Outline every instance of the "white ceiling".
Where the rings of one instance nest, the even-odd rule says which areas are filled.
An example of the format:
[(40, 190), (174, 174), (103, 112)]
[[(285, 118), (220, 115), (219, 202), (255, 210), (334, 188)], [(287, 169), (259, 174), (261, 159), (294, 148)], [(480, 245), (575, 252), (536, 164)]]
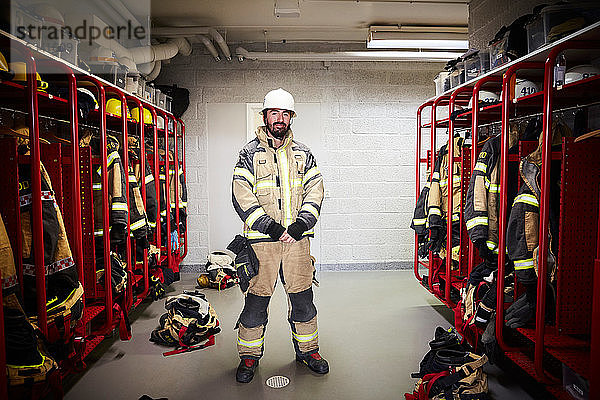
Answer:
[[(468, 0), (441, 0), (435, 1), (423, 0), (261, 0), (151, 0), (151, 16), (153, 25), (160, 27), (214, 27), (225, 37), (227, 43), (238, 43), (265, 42), (265, 38), (270, 43), (301, 43), (318, 44), (345, 43), (349, 44), (365, 43), (369, 25), (422, 25), (467, 26), (468, 18)], [(276, 1), (281, 4), (298, 3), (300, 11), (300, 18), (276, 18), (274, 11)]]

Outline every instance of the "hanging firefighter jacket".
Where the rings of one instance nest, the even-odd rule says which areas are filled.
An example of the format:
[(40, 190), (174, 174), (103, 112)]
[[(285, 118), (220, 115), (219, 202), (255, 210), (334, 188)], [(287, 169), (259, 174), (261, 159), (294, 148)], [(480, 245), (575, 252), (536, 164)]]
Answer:
[[(80, 299), (83, 293), (83, 289), (78, 279), (77, 272), (70, 248), (61, 212), (55, 200), (49, 176), (41, 163), (42, 214), (44, 251), (44, 262), (46, 273), (45, 283), (48, 313), (60, 306), (69, 299), (76, 301)], [(20, 198), (22, 243), (24, 299), (24, 309), (29, 316), (37, 313), (36, 295), (35, 250), (33, 239), (31, 176), (31, 164), (19, 164), (19, 194)], [(19, 148), (19, 154), (29, 154), (28, 144), (21, 144)]]
[(16, 294), (19, 290), (18, 282), (12, 249), (2, 218), (0, 217), (0, 270), (2, 281), (2, 288), (3, 304), (6, 305), (8, 297)]
[[(465, 219), (468, 233), (471, 240), (479, 250), (481, 258), (495, 265), (498, 252), (499, 201), (500, 175), (500, 162), (501, 136), (499, 135), (486, 141), (480, 153), (472, 174), (465, 202)], [(517, 142), (522, 141), (537, 140), (541, 131), (541, 122), (540, 118), (535, 118), (524, 124), (511, 124), (509, 128), (509, 154), (517, 151)], [(507, 199), (509, 206), (516, 196), (517, 186), (517, 172), (512, 163), (508, 164), (508, 176)]]
[[(129, 212), (125, 190), (125, 173), (120, 156), (118, 152), (119, 146), (118, 140), (111, 136), (107, 136), (107, 157), (108, 193), (110, 212), (109, 218), (111, 243), (116, 244), (126, 241), (126, 232), (127, 220)], [(102, 169), (101, 165), (94, 165), (94, 170), (92, 177), (94, 200), (94, 234), (97, 239), (104, 235), (103, 224), (102, 195), (102, 180), (101, 175)], [(90, 142), (93, 155), (100, 156), (100, 138), (94, 136)]]
[[(466, 196), (465, 207), (465, 221), (470, 240), (476, 244), (482, 243), (488, 248), (489, 254), (498, 255), (499, 209), (500, 165), (501, 136), (499, 135), (486, 141), (474, 167)], [(518, 141), (518, 129), (517, 125), (511, 125), (509, 132), (509, 148), (513, 148)], [(509, 186), (509, 203), (514, 198), (516, 190), (516, 183)], [(481, 250), (479, 255), (483, 258), (491, 258), (486, 260), (494, 264), (496, 261), (494, 257), (482, 257), (486, 252)]]
[[(507, 248), (509, 257), (514, 263), (515, 272), (519, 281), (525, 285), (534, 285), (537, 281), (538, 262), (539, 226), (540, 180), (542, 155), (542, 136), (540, 136), (538, 148), (532, 153), (521, 160), (520, 167), (520, 174), (523, 182), (511, 208), (507, 231)], [(552, 168), (549, 186), (550, 194), (549, 230), (548, 267), (548, 274), (550, 282), (554, 282), (557, 265), (556, 258), (558, 243), (558, 215), (560, 196), (557, 183), (560, 179), (560, 168)], [(571, 130), (563, 123), (555, 120), (552, 125), (552, 145), (559, 145), (562, 141), (562, 137), (571, 137)]]
[[(145, 211), (149, 228), (149, 234), (150, 236), (156, 227), (157, 205), (155, 181), (149, 164), (146, 161), (145, 166)], [(139, 138), (131, 136), (129, 138), (129, 156), (131, 161), (139, 160), (141, 151)], [(133, 170), (133, 174), (139, 186), (142, 176), (139, 162), (136, 162), (132, 164)]]
[[(426, 184), (419, 197), (411, 226), (419, 236), (426, 238), (425, 228), (429, 230), (431, 236), (425, 250), (430, 250), (444, 258), (446, 253), (445, 247), (447, 208), (448, 182), (448, 166), (447, 143), (438, 152), (433, 172), (431, 176), (431, 181)], [(461, 195), (461, 164), (455, 161), (452, 179), (453, 207), (451, 214), (452, 222), (452, 235), (453, 241), (452, 258), (458, 261), (458, 250), (460, 242), (460, 228), (459, 223)], [(454, 138), (454, 157), (459, 157), (463, 149), (464, 139), (457, 135)], [(422, 256), (426, 253), (419, 251)]]
[[(175, 219), (175, 211), (176, 207), (175, 194), (175, 185), (177, 182), (178, 188), (178, 192), (179, 198), (178, 202), (179, 206), (179, 213), (180, 223), (183, 229), (185, 228), (187, 213), (187, 189), (183, 174), (183, 169), (177, 167), (178, 180), (175, 179), (175, 173), (176, 167), (173, 165), (174, 161), (174, 155), (172, 151), (169, 151), (169, 199), (171, 214), (171, 231), (173, 231), (177, 228), (174, 223)], [(166, 213), (165, 178), (166, 180), (165, 166), (161, 165), (159, 169), (159, 173), (161, 188), (161, 216), (166, 217)], [(159, 149), (159, 155), (160, 161), (164, 161), (166, 152), (162, 149)]]

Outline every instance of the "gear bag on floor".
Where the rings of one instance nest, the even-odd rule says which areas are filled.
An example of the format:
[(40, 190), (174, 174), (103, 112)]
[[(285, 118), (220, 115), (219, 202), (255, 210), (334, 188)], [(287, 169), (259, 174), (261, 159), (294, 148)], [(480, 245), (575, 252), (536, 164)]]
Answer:
[[(160, 326), (151, 333), (150, 341), (160, 345), (178, 347), (174, 351), (163, 353), (164, 356), (200, 349), (214, 344), (214, 335), (220, 332), (219, 322), (215, 311), (202, 293), (196, 291), (168, 297), (165, 301), (167, 312), (160, 317)], [(199, 344), (207, 339), (208, 343)]]

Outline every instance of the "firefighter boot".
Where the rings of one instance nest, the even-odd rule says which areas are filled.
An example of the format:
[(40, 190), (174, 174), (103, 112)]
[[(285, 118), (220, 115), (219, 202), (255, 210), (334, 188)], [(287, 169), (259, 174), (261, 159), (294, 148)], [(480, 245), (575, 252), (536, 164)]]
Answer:
[(254, 359), (248, 358), (242, 358), (236, 372), (236, 381), (242, 383), (249, 383), (253, 379), (255, 371), (258, 365), (259, 361)]
[(307, 365), (309, 369), (318, 374), (327, 374), (329, 371), (329, 366), (327, 361), (323, 358), (322, 358), (318, 352), (315, 352), (310, 354), (304, 355), (296, 355), (296, 360)]

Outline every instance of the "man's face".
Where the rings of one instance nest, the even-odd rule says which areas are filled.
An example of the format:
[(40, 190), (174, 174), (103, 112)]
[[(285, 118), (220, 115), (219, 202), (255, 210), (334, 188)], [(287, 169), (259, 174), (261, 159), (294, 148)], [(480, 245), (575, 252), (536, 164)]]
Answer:
[(285, 135), (290, 127), (290, 123), (292, 112), (288, 110), (276, 109), (268, 109), (266, 112), (266, 125), (268, 130), (271, 135), (278, 139), (282, 139)]

